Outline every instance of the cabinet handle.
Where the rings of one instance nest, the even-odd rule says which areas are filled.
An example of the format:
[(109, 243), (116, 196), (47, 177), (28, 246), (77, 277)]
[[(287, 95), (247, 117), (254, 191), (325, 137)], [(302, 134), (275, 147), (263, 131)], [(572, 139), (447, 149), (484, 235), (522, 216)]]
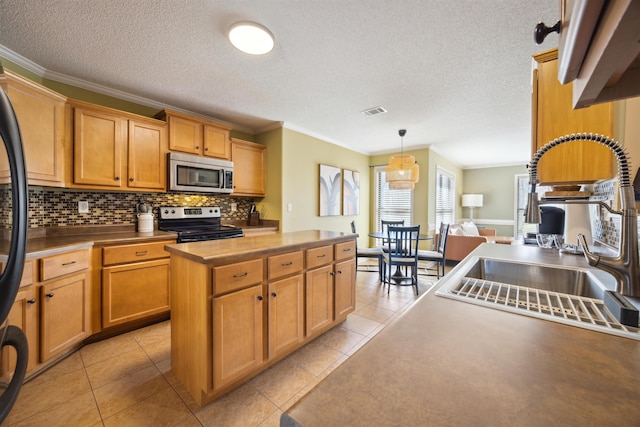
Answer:
[(210, 149), (207, 147), (206, 146), (204, 150), (207, 151)]
[(76, 263), (76, 261), (70, 261), (72, 262), (63, 263), (62, 266), (64, 267), (72, 265)]
[(52, 292), (48, 293), (44, 296), (51, 298), (54, 296), (54, 293)]
[(351, 248), (347, 248), (342, 250), (344, 251), (342, 252), (350, 252), (351, 250)]
[(120, 179), (119, 175), (118, 177), (117, 175), (114, 179), (116, 180), (114, 181), (119, 181)]
[(330, 276), (334, 276), (336, 274), (332, 271), (330, 272), (329, 273)]
[(280, 265), (283, 267), (288, 267), (294, 264), (292, 263), (294, 262), (287, 262), (289, 263), (284, 263)]
[(245, 277), (248, 275), (248, 272), (245, 272), (245, 273), (233, 275), (234, 279), (237, 279)]
[(261, 295), (257, 296), (257, 299), (260, 301), (264, 300), (263, 299), (263, 297), (264, 296)]
[(194, 148), (198, 149), (201, 148), (199, 146), (199, 145)]
[(28, 302), (26, 303), (30, 304), (34, 304), (36, 303), (36, 299), (33, 298), (26, 301)]
[(131, 182), (135, 181), (134, 180), (134, 178), (132, 177), (128, 180)]
[(322, 258), (326, 257), (326, 254), (321, 254), (323, 255), (318, 255), (317, 258)]
[(338, 274), (342, 274), (342, 270), (338, 270), (337, 272)]
[(276, 292), (272, 292), (272, 294), (270, 294), (274, 297), (277, 297), (277, 293)]
[(144, 250), (146, 251), (136, 251), (135, 255), (138, 256), (142, 256), (146, 255), (148, 251)]

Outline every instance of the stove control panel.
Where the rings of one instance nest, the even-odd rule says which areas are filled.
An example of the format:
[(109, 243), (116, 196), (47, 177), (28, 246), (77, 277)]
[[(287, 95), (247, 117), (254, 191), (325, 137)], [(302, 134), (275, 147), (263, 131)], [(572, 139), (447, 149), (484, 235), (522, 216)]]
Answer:
[(161, 219), (192, 219), (215, 218), (221, 218), (221, 212), (220, 207), (158, 207), (159, 215)]

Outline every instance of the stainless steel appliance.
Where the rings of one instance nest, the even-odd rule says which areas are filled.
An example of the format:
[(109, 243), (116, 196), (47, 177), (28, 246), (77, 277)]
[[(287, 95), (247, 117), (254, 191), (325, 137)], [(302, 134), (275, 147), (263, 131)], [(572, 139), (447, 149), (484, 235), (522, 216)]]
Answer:
[(177, 243), (235, 238), (244, 236), (242, 229), (234, 226), (221, 224), (221, 212), (220, 207), (207, 207), (159, 207), (158, 226), (159, 230), (178, 233)]
[(172, 152), (168, 154), (168, 184), (169, 190), (176, 191), (219, 193), (232, 193), (233, 189), (233, 162), (223, 160)]
[[(0, 136), (4, 143), (9, 163), (11, 178), (11, 201), (1, 201), (12, 207), (12, 230), (9, 250), (4, 270), (0, 276), (0, 347), (10, 346), (14, 348), (16, 353), (16, 365), (9, 384), (1, 384), (2, 394), (0, 398), (0, 425), (5, 420), (16, 400), (26, 373), (28, 357), (28, 341), (22, 330), (13, 325), (9, 325), (7, 319), (15, 300), (23, 273), (26, 254), (26, 248), (28, 220), (28, 196), (26, 172), (22, 140), (16, 116), (10, 101), (4, 90), (0, 89)], [(0, 64), (0, 73), (4, 72)], [(0, 359), (4, 352), (0, 351)], [(0, 362), (4, 367), (4, 361), (0, 360)]]

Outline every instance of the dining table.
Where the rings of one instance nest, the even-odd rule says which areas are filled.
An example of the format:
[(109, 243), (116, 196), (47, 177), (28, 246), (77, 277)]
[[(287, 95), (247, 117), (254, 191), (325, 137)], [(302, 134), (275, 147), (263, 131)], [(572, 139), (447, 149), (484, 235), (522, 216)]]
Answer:
[[(401, 284), (405, 281), (404, 277), (401, 272), (399, 267), (397, 267), (393, 275), (390, 276), (390, 279), (393, 279), (395, 284)], [(375, 231), (377, 232), (372, 232), (368, 233), (368, 236), (373, 238), (380, 239), (386, 239), (389, 237), (387, 232)], [(418, 240), (431, 240), (435, 237), (433, 235), (423, 234), (420, 233), (418, 236)]]

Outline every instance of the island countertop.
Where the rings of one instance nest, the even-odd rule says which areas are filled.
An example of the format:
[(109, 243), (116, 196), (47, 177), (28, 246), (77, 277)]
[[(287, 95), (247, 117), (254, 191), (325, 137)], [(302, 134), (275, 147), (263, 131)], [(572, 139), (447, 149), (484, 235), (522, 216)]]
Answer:
[(259, 256), (268, 255), (285, 250), (296, 250), (316, 245), (320, 246), (354, 239), (356, 235), (349, 233), (315, 230), (302, 231), (253, 236), (249, 236), (242, 238), (215, 240), (166, 245), (166, 251), (203, 264), (222, 264), (244, 259), (248, 256)]
[[(611, 335), (531, 317), (501, 311), (436, 296), (437, 284), (400, 317), (384, 329), (286, 412), (281, 419), (281, 426), (422, 426), (483, 425), (500, 426), (581, 425), (639, 425), (640, 414), (640, 341)], [(534, 247), (482, 244), (471, 255), (530, 262), (543, 261), (578, 268), (589, 268), (582, 257), (571, 255), (558, 255), (556, 251)], [(456, 274), (456, 267), (448, 274)]]

